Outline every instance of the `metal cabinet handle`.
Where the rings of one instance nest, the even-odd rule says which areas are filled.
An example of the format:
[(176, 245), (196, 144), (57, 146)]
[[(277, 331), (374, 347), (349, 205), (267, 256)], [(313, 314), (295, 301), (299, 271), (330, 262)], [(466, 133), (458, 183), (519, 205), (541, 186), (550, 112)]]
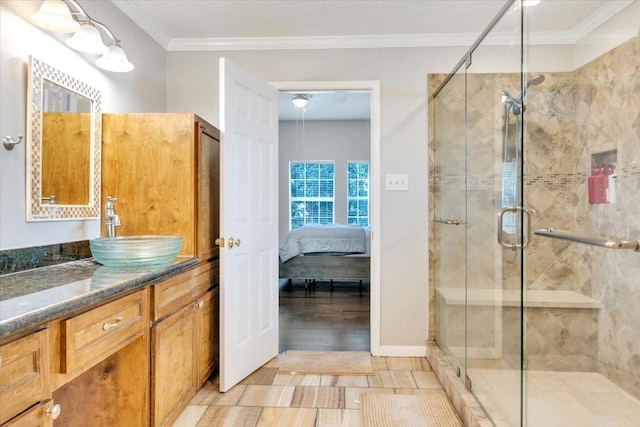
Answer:
[(118, 326), (123, 320), (122, 316), (121, 315), (117, 315), (114, 323), (105, 322), (102, 327), (103, 331), (107, 331), (112, 328)]

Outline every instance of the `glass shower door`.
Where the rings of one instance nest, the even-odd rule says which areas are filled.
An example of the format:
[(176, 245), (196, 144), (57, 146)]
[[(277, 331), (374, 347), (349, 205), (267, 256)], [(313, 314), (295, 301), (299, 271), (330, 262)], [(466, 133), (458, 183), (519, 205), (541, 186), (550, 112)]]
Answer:
[[(520, 20), (519, 4), (515, 3), (496, 25), (502, 35), (511, 34), (514, 39), (497, 47), (486, 42), (492, 38), (493, 28), (472, 54), (470, 64), (466, 71), (467, 198), (467, 244), (466, 359), (467, 385), (497, 426), (520, 426), (522, 417), (522, 345), (521, 292), (522, 286), (521, 265), (523, 217), (521, 186), (522, 182), (522, 135), (521, 72), (522, 50), (519, 34)], [(502, 71), (495, 72), (497, 57)]]
[(434, 250), (433, 262), (435, 290), (435, 328), (436, 342), (460, 376), (464, 379), (465, 342), (466, 258), (465, 254), (466, 238), (466, 199), (465, 94), (465, 78), (463, 69), (454, 75), (434, 100), (434, 172), (433, 177), (434, 193), (434, 223), (433, 229)]

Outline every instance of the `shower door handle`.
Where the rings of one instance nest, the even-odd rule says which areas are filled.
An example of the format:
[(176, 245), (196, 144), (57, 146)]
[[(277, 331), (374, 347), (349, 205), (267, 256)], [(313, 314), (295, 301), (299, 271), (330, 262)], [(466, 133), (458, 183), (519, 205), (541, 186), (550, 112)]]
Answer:
[[(498, 215), (498, 221), (497, 238), (498, 242), (503, 248), (508, 249), (516, 250), (518, 248), (526, 248), (531, 240), (531, 230), (530, 226), (531, 220), (530, 211), (524, 207), (514, 206), (503, 208)], [(526, 225), (526, 237), (522, 244), (516, 243), (511, 243), (504, 240), (503, 235), (503, 218), (505, 213), (510, 212), (515, 214), (520, 211), (523, 212), (527, 215), (526, 224), (522, 224), (524, 228)]]

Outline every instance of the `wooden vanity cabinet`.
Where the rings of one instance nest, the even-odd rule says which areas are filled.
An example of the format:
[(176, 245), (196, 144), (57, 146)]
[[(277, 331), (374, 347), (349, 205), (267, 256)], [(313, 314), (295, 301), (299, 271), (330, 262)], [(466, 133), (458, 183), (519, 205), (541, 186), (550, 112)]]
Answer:
[(107, 196), (116, 197), (115, 208), (122, 225), (116, 229), (117, 235), (176, 235), (184, 237), (180, 255), (196, 256), (201, 262), (194, 267), (151, 286), (152, 327), (151, 332), (151, 426), (171, 425), (200, 387), (218, 366), (218, 263), (219, 249), (215, 242), (219, 232), (220, 133), (217, 129), (196, 115), (189, 113), (145, 113), (141, 114), (104, 114), (102, 126), (102, 196), (104, 205)]
[(149, 423), (150, 393), (150, 363), (149, 358), (150, 336), (150, 292), (148, 287), (64, 319), (60, 320), (51, 325), (52, 344), (52, 375), (53, 401), (62, 408), (55, 422), (56, 427), (85, 425), (99, 427), (147, 427)]
[(150, 400), (149, 386), (150, 378), (149, 346), (150, 326), (149, 289), (145, 288), (62, 319), (50, 321), (44, 329), (0, 345), (0, 424), (4, 427), (56, 426), (57, 427), (87, 425), (98, 427), (148, 427)]
[(172, 424), (216, 367), (218, 362), (217, 271), (217, 260), (201, 264), (187, 271), (160, 282), (152, 287), (152, 296), (154, 311), (154, 322), (152, 326), (151, 341), (152, 378), (151, 382), (152, 396), (152, 426), (164, 426)]
[(121, 226), (116, 229), (118, 235), (176, 235), (184, 237), (180, 254), (195, 256), (204, 261), (218, 256), (218, 248), (215, 243), (219, 227), (219, 173), (220, 133), (216, 128), (194, 114), (188, 113), (145, 113), (141, 114), (104, 114), (102, 126), (102, 206), (106, 201), (107, 196), (116, 197), (115, 209), (121, 220)]
[[(41, 404), (51, 399), (49, 368), (49, 351), (48, 330), (42, 330), (0, 346), (0, 424), (4, 423), (36, 404)], [(7, 425), (45, 425), (46, 417), (42, 417), (42, 424), (29, 424), (31, 419), (40, 418), (41, 411), (35, 411), (29, 415), (25, 414)]]

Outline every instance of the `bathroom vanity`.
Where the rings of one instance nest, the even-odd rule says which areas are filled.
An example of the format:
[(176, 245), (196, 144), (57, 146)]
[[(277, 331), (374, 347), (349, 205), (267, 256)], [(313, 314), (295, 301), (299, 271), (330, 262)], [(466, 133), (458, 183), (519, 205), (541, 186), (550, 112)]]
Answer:
[(165, 235), (182, 236), (183, 242), (179, 257), (168, 265), (140, 267), (105, 267), (88, 258), (0, 276), (0, 426), (171, 426), (197, 391), (218, 366), (218, 263), (219, 249), (216, 241), (219, 230), (219, 130), (193, 114), (180, 114), (112, 114), (103, 116), (101, 193), (102, 207), (110, 196), (122, 225), (114, 228), (118, 236)]
[(4, 299), (0, 303), (0, 374), (2, 381), (0, 392), (0, 423), (3, 427), (31, 425), (56, 426), (128, 426), (170, 425), (217, 366), (217, 268), (214, 262), (200, 262), (194, 257), (181, 257), (168, 266), (132, 268), (103, 267), (89, 259), (0, 277)]

